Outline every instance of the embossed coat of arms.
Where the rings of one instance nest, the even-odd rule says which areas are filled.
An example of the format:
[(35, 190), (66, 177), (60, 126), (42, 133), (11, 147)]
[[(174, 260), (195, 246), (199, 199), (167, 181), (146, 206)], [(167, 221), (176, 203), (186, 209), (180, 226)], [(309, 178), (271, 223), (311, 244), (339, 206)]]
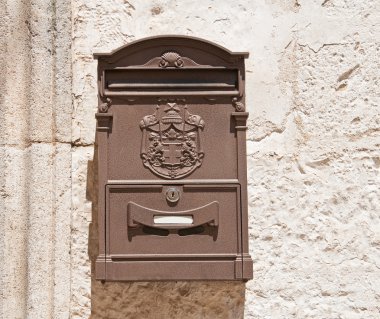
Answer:
[(148, 168), (154, 173), (164, 178), (173, 179), (181, 178), (189, 174), (202, 164), (204, 153), (201, 148), (200, 132), (205, 126), (204, 120), (198, 115), (190, 114), (184, 100), (176, 101), (169, 101), (163, 104), (159, 102), (154, 113), (150, 115), (144, 116), (140, 123), (140, 127), (142, 131), (141, 156), (144, 166)]

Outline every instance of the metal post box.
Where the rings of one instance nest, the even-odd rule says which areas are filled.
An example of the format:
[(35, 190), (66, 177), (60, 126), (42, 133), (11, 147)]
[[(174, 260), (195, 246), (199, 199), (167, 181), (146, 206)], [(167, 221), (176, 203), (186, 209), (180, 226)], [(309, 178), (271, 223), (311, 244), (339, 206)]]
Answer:
[(140, 40), (124, 46), (110, 53), (95, 54), (98, 64), (99, 107), (97, 115), (97, 130), (99, 201), (98, 214), (99, 240), (99, 254), (96, 261), (96, 278), (109, 281), (190, 280), (248, 280), (252, 278), (252, 262), (248, 249), (246, 154), (246, 121), (249, 113), (245, 112), (244, 95), (245, 72), (244, 59), (248, 57), (248, 53), (233, 53), (223, 47), (201, 39), (183, 36), (159, 36)]

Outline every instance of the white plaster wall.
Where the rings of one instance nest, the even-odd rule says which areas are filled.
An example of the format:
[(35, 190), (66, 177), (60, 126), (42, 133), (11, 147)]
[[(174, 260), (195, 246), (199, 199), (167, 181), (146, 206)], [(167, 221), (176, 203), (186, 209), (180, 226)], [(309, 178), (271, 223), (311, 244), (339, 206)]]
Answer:
[[(374, 319), (380, 317), (380, 179), (380, 91), (379, 87), (380, 47), (380, 0), (241, 0), (233, 1), (157, 0), (153, 1), (99, 0), (0, 0), (0, 33), (1, 102), (0, 113), (0, 252), (1, 289), (0, 318), (158, 318), (315, 318)], [(96, 254), (96, 164), (94, 160), (95, 114), (97, 105), (96, 64), (92, 57), (93, 52), (110, 51), (132, 40), (159, 34), (184, 34), (208, 39), (235, 51), (250, 51), (251, 55), (247, 63), (247, 106), (250, 113), (248, 139), (250, 248), (254, 263), (254, 279), (247, 284), (228, 282), (116, 283), (101, 284), (92, 279), (93, 268), (91, 262)]]

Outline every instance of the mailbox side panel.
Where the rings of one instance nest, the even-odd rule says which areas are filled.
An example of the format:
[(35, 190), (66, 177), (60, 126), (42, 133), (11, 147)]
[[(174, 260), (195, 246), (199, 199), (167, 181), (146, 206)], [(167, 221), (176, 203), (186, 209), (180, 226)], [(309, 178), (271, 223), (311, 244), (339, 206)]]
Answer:
[(105, 221), (106, 217), (105, 213), (106, 201), (105, 202), (106, 194), (106, 185), (108, 178), (108, 138), (112, 123), (112, 114), (97, 113), (96, 116), (97, 120), (96, 143), (95, 149), (96, 159), (96, 163), (98, 167), (98, 218), (97, 222), (98, 226), (99, 246), (99, 252), (96, 261), (96, 279), (102, 280), (106, 279), (106, 248), (105, 231), (106, 225)]

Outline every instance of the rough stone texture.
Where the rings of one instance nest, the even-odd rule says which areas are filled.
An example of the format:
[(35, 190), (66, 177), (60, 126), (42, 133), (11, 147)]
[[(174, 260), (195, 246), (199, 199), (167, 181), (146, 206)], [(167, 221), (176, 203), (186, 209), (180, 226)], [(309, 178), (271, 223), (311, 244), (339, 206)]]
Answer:
[(70, 61), (71, 29), (71, 9), (70, 1), (37, 1), (12, 0), (0, 2), (1, 15), (0, 22), (1, 43), (0, 56), (1, 80), (0, 103), (0, 273), (0, 319), (44, 318), (68, 318), (70, 301), (70, 228), (71, 202), (71, 65)]
[[(373, 319), (380, 317), (380, 178), (380, 125), (379, 106), (380, 2), (376, 0), (269, 0), (205, 1), (49, 0), (0, 0), (0, 39), (0, 85), (0, 249), (0, 318), (94, 318), (316, 318)], [(225, 46), (233, 51), (251, 51), (251, 56), (247, 62), (247, 105), (250, 115), (248, 136), (250, 247), (254, 262), (254, 279), (247, 284), (227, 282), (117, 283), (102, 284), (93, 279), (93, 261), (97, 253), (96, 210), (95, 114), (97, 105), (96, 64), (92, 57), (92, 52), (112, 50), (135, 39), (158, 34), (185, 34), (205, 38)]]

